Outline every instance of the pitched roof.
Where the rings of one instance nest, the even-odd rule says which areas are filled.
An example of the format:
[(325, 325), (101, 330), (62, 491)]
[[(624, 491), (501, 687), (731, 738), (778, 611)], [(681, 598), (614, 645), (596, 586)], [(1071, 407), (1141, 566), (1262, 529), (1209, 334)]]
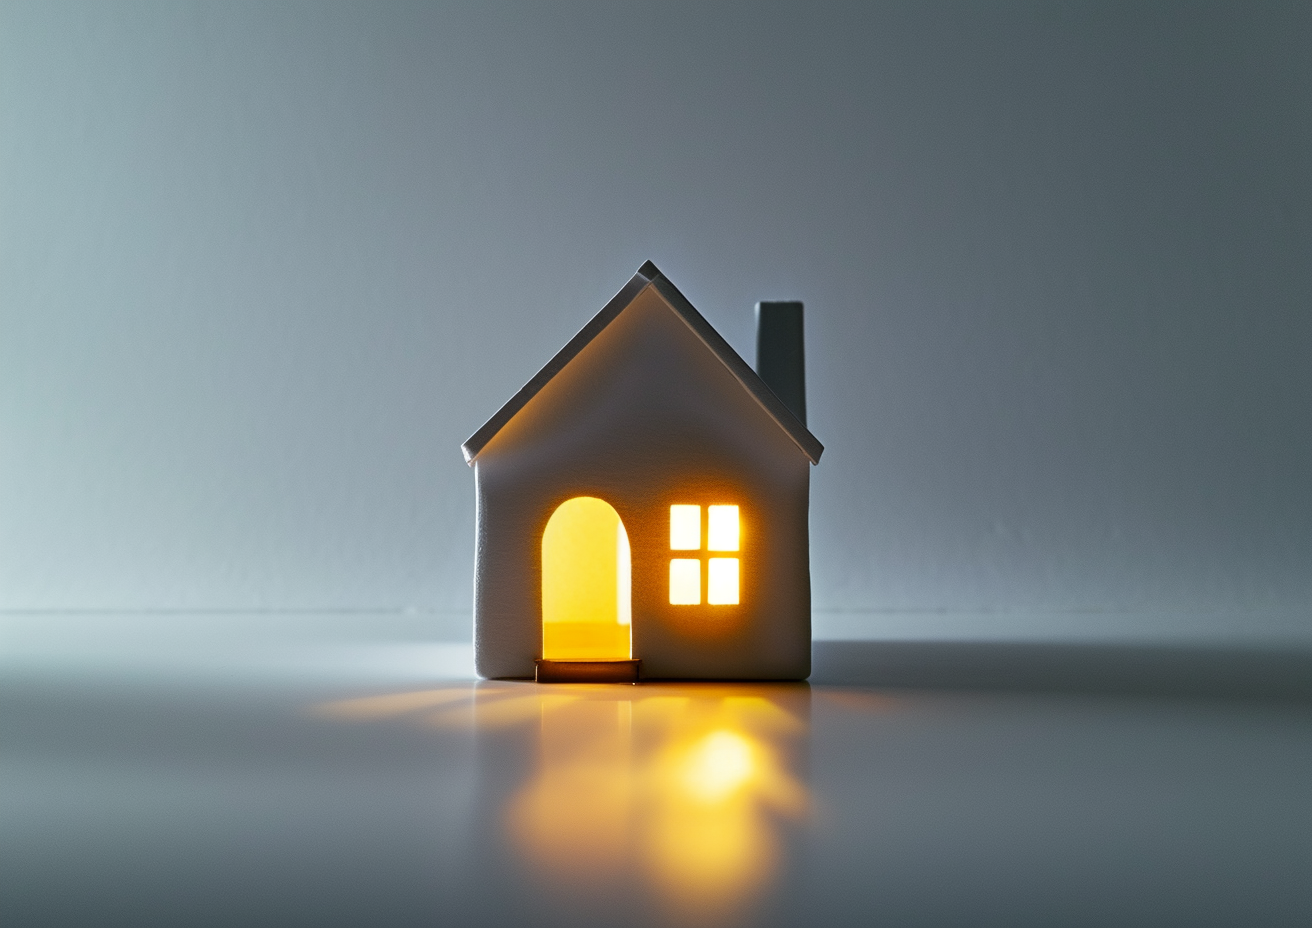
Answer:
[(629, 305), (648, 286), (654, 287), (674, 312), (729, 371), (739, 383), (792, 440), (813, 464), (818, 463), (824, 447), (751, 368), (652, 262), (647, 261), (613, 298), (522, 388), (461, 446), (465, 459), (471, 465), (492, 438)]

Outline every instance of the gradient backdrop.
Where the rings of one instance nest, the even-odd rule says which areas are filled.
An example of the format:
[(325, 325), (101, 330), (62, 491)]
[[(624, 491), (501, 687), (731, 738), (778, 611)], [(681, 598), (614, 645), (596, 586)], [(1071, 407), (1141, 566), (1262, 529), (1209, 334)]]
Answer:
[(470, 614), (474, 491), (458, 447), (648, 259), (654, 260), (749, 361), (755, 301), (800, 298), (807, 303), (810, 423), (828, 450), (813, 479), (813, 595), (821, 635), (1312, 637), (1312, 3), (1289, 3), (647, 5), (35, 3), (0, 4), (0, 608), (11, 614), (63, 610), (337, 610), (459, 635)]

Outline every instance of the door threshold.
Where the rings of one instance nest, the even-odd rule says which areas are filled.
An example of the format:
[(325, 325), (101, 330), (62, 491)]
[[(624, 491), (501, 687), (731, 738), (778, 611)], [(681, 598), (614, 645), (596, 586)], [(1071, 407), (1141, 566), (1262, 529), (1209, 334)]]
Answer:
[(577, 660), (537, 659), (536, 664), (536, 683), (638, 683), (640, 661), (636, 659), (614, 660)]

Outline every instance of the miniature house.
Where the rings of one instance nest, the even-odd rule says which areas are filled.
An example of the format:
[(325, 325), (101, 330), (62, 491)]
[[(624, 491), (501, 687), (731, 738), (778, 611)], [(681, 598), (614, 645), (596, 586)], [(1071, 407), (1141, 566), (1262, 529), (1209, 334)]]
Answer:
[(775, 378), (775, 391), (740, 357), (650, 261), (570, 342), (462, 447), (476, 477), (477, 509), (474, 626), (476, 670), (483, 677), (588, 680), (687, 679), (803, 680), (810, 671), (810, 600), (808, 522), (809, 468), (824, 450), (802, 421), (801, 304), (761, 304), (796, 311), (777, 315), (795, 336), (789, 345), (767, 340), (758, 343), (758, 366), (794, 364), (795, 378)]

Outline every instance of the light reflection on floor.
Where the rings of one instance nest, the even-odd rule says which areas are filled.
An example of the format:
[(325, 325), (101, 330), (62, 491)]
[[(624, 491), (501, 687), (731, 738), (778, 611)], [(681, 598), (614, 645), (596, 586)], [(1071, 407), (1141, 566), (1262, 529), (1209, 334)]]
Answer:
[(466, 659), (457, 666), (432, 647), (342, 650), (328, 663), (317, 647), (276, 655), (277, 667), (199, 650), (189, 662), (90, 666), (84, 661), (0, 664), (0, 925), (32, 928), (92, 925), (357, 928), (552, 926), (956, 926), (1307, 926), (1312, 912), (1312, 654), (1176, 648), (852, 642), (817, 646), (810, 686), (705, 685), (555, 686), (471, 680)]
[(804, 821), (811, 801), (797, 770), (805, 758), (811, 694), (808, 685), (674, 684), (635, 686), (484, 684), (371, 696), (317, 705), (315, 714), (344, 721), (408, 717), (419, 725), (480, 730), (515, 729), (527, 738), (532, 756), (524, 782), (503, 799), (502, 822), (514, 846), (530, 865), (544, 890), (577, 904), (583, 896), (602, 904), (621, 887), (637, 886), (666, 919), (685, 924), (716, 924), (739, 920), (773, 884), (786, 850), (779, 830)]

